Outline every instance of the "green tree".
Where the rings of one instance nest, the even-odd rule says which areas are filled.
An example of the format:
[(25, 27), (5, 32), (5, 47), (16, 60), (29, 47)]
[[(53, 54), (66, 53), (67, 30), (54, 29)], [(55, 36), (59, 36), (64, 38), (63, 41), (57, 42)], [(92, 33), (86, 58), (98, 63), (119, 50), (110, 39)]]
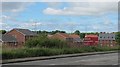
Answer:
[(6, 30), (0, 30), (1, 35), (2, 34), (5, 34), (6, 32)]
[(116, 35), (116, 41), (120, 46), (120, 32), (117, 32)]
[(51, 34), (62, 33), (67, 33), (65, 31), (55, 30), (56, 31), (52, 31)]
[(80, 38), (84, 39), (83, 38), (85, 37), (85, 33), (80, 33)]
[(80, 32), (81, 31), (77, 30), (73, 33), (79, 35), (80, 35)]

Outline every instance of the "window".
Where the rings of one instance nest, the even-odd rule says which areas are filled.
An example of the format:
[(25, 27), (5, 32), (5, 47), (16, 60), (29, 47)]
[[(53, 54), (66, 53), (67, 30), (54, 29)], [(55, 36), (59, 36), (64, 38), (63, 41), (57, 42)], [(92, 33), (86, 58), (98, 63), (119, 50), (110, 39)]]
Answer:
[(14, 36), (16, 38), (18, 36), (15, 35), (11, 35)]

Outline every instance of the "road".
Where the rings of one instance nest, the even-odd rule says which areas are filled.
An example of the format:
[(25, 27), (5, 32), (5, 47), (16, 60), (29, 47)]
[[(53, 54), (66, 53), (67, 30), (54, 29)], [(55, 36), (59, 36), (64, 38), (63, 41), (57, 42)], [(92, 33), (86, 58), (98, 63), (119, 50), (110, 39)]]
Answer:
[(103, 54), (95, 55), (83, 56), (75, 57), (61, 58), (57, 59), (43, 60), (34, 61), (26, 62), (15, 63), (5, 64), (6, 65), (118, 65), (118, 53), (111, 53), (109, 54)]

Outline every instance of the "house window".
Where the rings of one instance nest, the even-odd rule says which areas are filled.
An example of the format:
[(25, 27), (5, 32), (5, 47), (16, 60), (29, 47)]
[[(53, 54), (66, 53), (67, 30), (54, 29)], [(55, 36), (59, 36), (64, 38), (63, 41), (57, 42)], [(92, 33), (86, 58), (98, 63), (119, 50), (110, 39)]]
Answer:
[(113, 43), (112, 40), (111, 43)]
[(17, 45), (15, 41), (14, 43), (16, 45)]
[(14, 35), (12, 35), (16, 38), (18, 36)]

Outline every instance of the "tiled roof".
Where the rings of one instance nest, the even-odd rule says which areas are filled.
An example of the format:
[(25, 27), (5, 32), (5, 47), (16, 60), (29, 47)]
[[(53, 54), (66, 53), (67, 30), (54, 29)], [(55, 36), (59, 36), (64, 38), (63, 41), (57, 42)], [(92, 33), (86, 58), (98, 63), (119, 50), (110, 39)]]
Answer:
[(31, 31), (27, 29), (20, 29), (16, 28), (13, 30), (16, 30), (20, 32), (26, 36), (30, 36), (29, 35), (33, 36), (38, 35), (36, 33)]
[(64, 37), (69, 38), (80, 38), (79, 35), (74, 34), (70, 34), (62, 33), (56, 33)]
[(0, 34), (0, 40), (4, 42), (17, 42), (16, 38), (10, 35), (4, 35)]
[(90, 35), (85, 35), (85, 37), (99, 37), (97, 35), (89, 34)]
[(56, 33), (66, 38), (69, 38), (69, 35), (65, 33)]
[(68, 35), (72, 38), (80, 38), (80, 36), (75, 34)]

